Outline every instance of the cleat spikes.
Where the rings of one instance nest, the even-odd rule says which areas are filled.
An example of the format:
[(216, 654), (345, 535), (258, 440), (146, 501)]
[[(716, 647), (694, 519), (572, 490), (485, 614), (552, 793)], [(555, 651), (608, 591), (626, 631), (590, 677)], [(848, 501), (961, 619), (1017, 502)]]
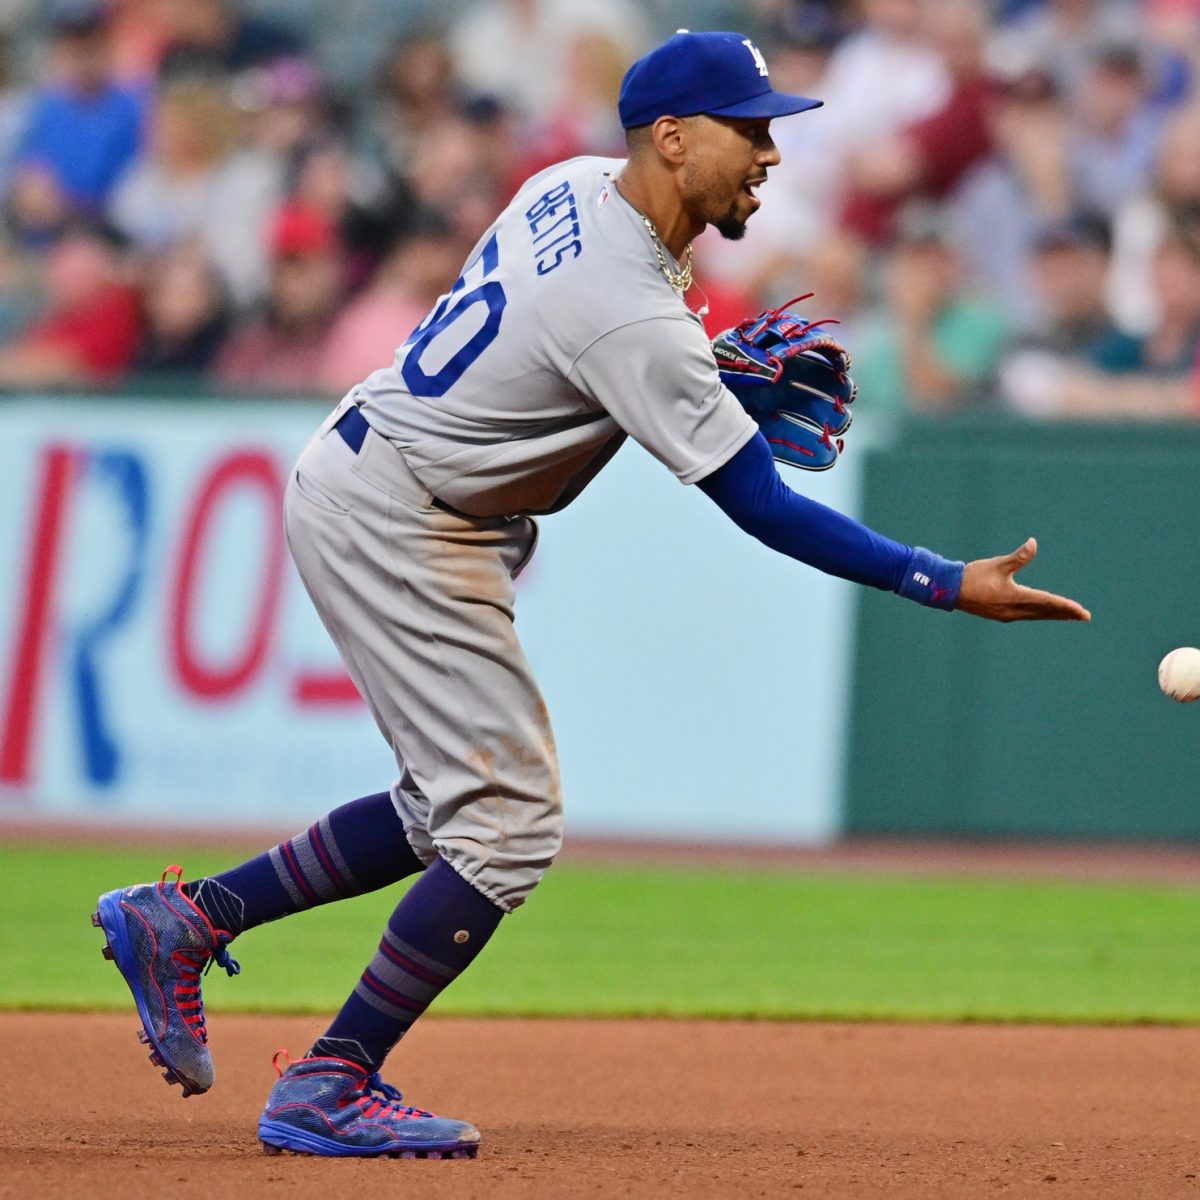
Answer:
[(144, 1028), (138, 1028), (137, 1033), (138, 1041), (145, 1045), (151, 1044), (149, 1036)]
[(91, 922), (93, 926), (99, 928), (102, 924), (99, 911), (94, 911), (91, 915)]
[[(376, 1152), (376, 1157), (394, 1160), (463, 1160), (476, 1158), (478, 1146), (449, 1149), (395, 1148)], [(267, 1156), (278, 1156), (307, 1157), (320, 1156), (321, 1152), (313, 1149), (276, 1145), (260, 1139), (262, 1153)]]
[(109, 961), (114, 961), (114, 953), (110, 945), (105, 944), (101, 951), (103, 958)]
[[(441, 1160), (456, 1160), (475, 1159), (478, 1147), (469, 1147), (456, 1149), (392, 1149), (379, 1152), (377, 1157), (393, 1160), (420, 1160), (424, 1161)], [(319, 1152), (287, 1146), (277, 1146), (259, 1139), (263, 1154), (269, 1156), (316, 1157)]]

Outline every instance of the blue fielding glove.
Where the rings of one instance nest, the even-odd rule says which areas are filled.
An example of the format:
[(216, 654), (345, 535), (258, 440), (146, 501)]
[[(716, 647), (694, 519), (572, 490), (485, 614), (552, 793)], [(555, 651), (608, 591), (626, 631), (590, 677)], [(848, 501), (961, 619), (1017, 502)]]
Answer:
[(856, 387), (849, 374), (850, 356), (824, 329), (833, 321), (809, 322), (787, 308), (807, 295), (760, 315), (718, 335), (711, 343), (720, 378), (759, 426), (778, 461), (816, 472), (832, 468), (844, 446), (843, 435), (851, 424)]

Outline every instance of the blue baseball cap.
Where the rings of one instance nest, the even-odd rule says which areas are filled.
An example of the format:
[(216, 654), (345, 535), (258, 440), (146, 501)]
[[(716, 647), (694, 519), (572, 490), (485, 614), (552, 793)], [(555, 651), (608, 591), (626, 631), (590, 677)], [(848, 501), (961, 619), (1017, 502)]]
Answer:
[(627, 129), (650, 124), (663, 115), (684, 116), (699, 114), (754, 119), (781, 117), (822, 106), (823, 101), (774, 91), (770, 84), (766, 62), (750, 38), (735, 32), (692, 32), (681, 30), (660, 46), (646, 54), (629, 68), (622, 82), (618, 106), (622, 126)]

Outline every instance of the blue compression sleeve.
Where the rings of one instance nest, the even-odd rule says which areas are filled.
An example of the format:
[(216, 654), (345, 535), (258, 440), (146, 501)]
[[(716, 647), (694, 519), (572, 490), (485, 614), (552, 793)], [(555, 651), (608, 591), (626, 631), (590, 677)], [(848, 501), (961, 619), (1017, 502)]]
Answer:
[(953, 610), (961, 585), (964, 563), (947, 560), (921, 547), (912, 548), (880, 535), (855, 520), (793, 491), (781, 479), (768, 444), (760, 432), (738, 454), (697, 484), (739, 527), (771, 548), (832, 575), (894, 592), (931, 607)]

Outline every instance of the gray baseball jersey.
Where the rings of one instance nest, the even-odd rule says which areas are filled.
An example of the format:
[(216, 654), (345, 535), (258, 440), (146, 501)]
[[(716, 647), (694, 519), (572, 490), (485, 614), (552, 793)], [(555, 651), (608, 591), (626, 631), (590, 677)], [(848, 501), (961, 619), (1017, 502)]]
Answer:
[[(664, 276), (646, 226), (613, 185), (621, 161), (585, 157), (552, 168), (530, 180), (480, 242), (459, 280), (396, 354), (395, 362), (352, 391), (319, 430), (298, 461), (286, 494), (286, 529), (301, 578), (400, 766), (391, 795), (416, 853), (428, 864), (436, 854), (505, 910), (520, 905), (557, 854), (562, 835), (562, 805), (554, 740), (545, 706), (515, 632), (513, 578), (532, 554), (537, 530), (531, 515), (560, 508), (576, 496), (630, 434), (686, 483), (700, 479), (738, 452), (758, 428), (720, 382), (706, 333)], [(361, 438), (341, 436), (355, 405), (370, 426)]]
[(686, 483), (701, 479), (734, 455), (754, 434), (757, 426), (720, 382), (703, 325), (671, 287), (660, 268), (645, 224), (613, 184), (624, 161), (587, 156), (552, 167), (529, 180), (476, 247), (460, 279), (398, 351), (392, 365), (366, 379), (354, 396), (372, 426), (400, 449), (412, 470), (437, 498), (463, 512), (481, 516), (555, 511), (574, 499), (629, 434)]

